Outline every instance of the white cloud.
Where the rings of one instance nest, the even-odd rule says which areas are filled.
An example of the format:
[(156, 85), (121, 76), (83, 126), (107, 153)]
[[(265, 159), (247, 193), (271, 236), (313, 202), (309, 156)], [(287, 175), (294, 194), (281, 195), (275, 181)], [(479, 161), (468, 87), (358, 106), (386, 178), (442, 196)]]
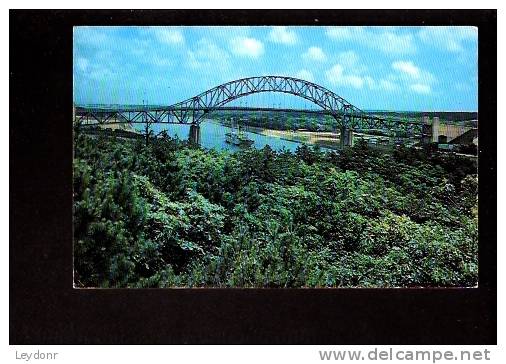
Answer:
[(413, 53), (416, 51), (416, 47), (413, 35), (411, 34), (398, 34), (394, 32), (386, 32), (379, 34), (374, 44), (376, 48), (386, 53), (391, 53), (404, 54)]
[(336, 41), (350, 43), (356, 43), (364, 45), (370, 48), (378, 50), (388, 54), (407, 54), (416, 52), (416, 48), (415, 39), (413, 35), (409, 33), (403, 33), (399, 28), (391, 27), (362, 27), (353, 26), (349, 27), (328, 27), (325, 34), (330, 38)]
[(368, 80), (359, 76), (360, 75), (346, 73), (342, 65), (336, 64), (326, 72), (326, 76), (328, 81), (334, 85), (339, 86), (350, 86), (354, 88), (361, 89), (364, 85), (364, 83)]
[(420, 69), (416, 66), (410, 61), (397, 61), (392, 63), (392, 66), (395, 70), (400, 71), (414, 78), (419, 78), (421, 74)]
[(342, 77), (343, 73), (343, 67), (339, 64), (337, 64), (332, 67), (332, 68), (328, 70), (326, 74), (329, 79), (333, 77), (334, 78), (338, 78)]
[(363, 87), (365, 81), (364, 80), (364, 79), (358, 76), (354, 75), (347, 75), (343, 77), (343, 82), (345, 85), (349, 85), (355, 88), (357, 88), (359, 89)]
[(303, 55), (304, 58), (308, 60), (319, 61), (323, 61), (327, 58), (325, 54), (320, 47), (311, 46), (308, 49)]
[(429, 85), (417, 83), (416, 84), (412, 84), (410, 87), (410, 89), (418, 93), (423, 94), (428, 94), (431, 92), (431, 88)]
[(478, 37), (478, 30), (476, 27), (464, 26), (428, 26), (421, 29), (418, 33), (418, 37), (425, 43), (440, 49), (452, 52), (460, 52), (465, 50), (466, 43), (470, 43), (472, 42), (477, 43)]
[(287, 27), (283, 26), (273, 26), (269, 34), (269, 39), (274, 42), (276, 43), (280, 43), (290, 45), (297, 43), (297, 37), (296, 33), (292, 30), (287, 29)]
[(368, 87), (371, 90), (389, 91), (388, 92), (394, 91), (398, 91), (400, 88), (398, 84), (393, 80), (391, 80), (387, 78), (381, 78), (383, 79), (376, 80), (369, 76), (364, 76), (366, 77), (363, 77), (364, 82)]
[(337, 57), (338, 63), (342, 65), (346, 68), (353, 68), (355, 73), (364, 73), (367, 67), (359, 62), (359, 56), (353, 51), (346, 51), (338, 54)]
[(256, 58), (260, 56), (264, 53), (264, 47), (262, 42), (254, 38), (244, 37), (236, 37), (231, 40), (231, 46), (232, 52), (238, 55)]
[(349, 74), (360, 75), (360, 76), (365, 74), (367, 70), (367, 66), (363, 64), (360, 60), (359, 56), (353, 51), (346, 51), (338, 54), (335, 58), (337, 62), (336, 63), (342, 66)]
[(86, 72), (89, 66), (89, 62), (86, 58), (80, 57), (76, 59), (76, 63), (75, 63), (78, 69), (82, 72)]
[(397, 73), (390, 76), (393, 81), (401, 83), (404, 87), (421, 94), (429, 94), (432, 90), (431, 85), (435, 83), (436, 81), (435, 77), (429, 72), (418, 67), (411, 61), (397, 61), (392, 63), (392, 67)]
[(157, 40), (162, 43), (174, 45), (175, 44), (184, 44), (184, 38), (183, 34), (180, 29), (173, 27), (158, 26), (154, 26), (149, 28)]
[(305, 70), (307, 69), (303, 69), (299, 71), (298, 71), (295, 77), (300, 79), (312, 82), (314, 82), (314, 77), (311, 71)]
[(196, 45), (195, 50), (188, 50), (188, 65), (193, 68), (202, 68), (215, 69), (218, 67), (222, 68), (228, 64), (229, 58), (229, 54), (224, 50), (217, 46), (214, 42), (208, 39), (204, 38), (198, 41)]
[[(119, 75), (117, 71), (120, 67), (111, 56), (112, 52), (108, 51), (100, 51), (95, 53), (91, 61), (84, 57), (77, 57), (74, 62), (74, 69), (79, 71), (79, 73), (85, 78), (98, 81), (105, 81), (110, 80)], [(127, 65), (123, 66), (127, 68)]]
[(360, 60), (360, 57), (353, 51), (340, 52), (335, 58), (339, 61), (330, 69), (326, 73), (327, 80), (336, 86), (347, 86), (359, 89), (366, 87), (371, 90), (392, 91), (397, 91), (399, 88), (397, 77), (392, 74), (390, 78), (386, 77), (379, 79), (373, 78), (368, 72), (368, 67), (363, 64)]

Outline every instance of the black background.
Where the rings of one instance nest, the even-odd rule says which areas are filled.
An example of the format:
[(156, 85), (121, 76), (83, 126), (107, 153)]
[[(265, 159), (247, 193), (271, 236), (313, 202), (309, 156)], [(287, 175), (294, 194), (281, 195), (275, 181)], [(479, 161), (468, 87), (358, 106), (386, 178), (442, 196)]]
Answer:
[[(496, 86), (497, 54), (496, 11), (428, 11), (342, 11), (336, 10), (264, 11), (16, 11), (10, 10), (10, 164), (9, 168), (10, 250), (10, 344), (168, 344), (172, 343), (269, 344), (496, 344), (496, 190)], [(152, 289), (118, 290), (73, 289), (72, 266), (72, 65), (73, 25), (108, 25), (330, 25), (474, 25), (479, 27), (479, 209), (480, 262), (479, 288), (471, 289)]]

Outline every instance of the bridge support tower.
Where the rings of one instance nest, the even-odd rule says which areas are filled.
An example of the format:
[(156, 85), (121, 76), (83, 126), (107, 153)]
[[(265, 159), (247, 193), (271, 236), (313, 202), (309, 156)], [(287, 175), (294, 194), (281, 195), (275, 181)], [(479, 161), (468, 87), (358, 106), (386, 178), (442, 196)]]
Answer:
[(439, 128), (440, 124), (439, 117), (434, 117), (432, 121), (432, 143), (438, 143), (439, 141)]
[(349, 146), (353, 146), (353, 130), (350, 129), (346, 127), (342, 127), (341, 129), (340, 142), (341, 148), (347, 147)]
[(189, 142), (193, 144), (198, 144), (200, 145), (201, 138), (200, 135), (200, 126), (197, 124), (192, 124), (190, 125), (189, 138)]
[(423, 116), (422, 119), (422, 142), (423, 144), (427, 144), (431, 143), (432, 139), (432, 132), (433, 132), (431, 123), (428, 116)]

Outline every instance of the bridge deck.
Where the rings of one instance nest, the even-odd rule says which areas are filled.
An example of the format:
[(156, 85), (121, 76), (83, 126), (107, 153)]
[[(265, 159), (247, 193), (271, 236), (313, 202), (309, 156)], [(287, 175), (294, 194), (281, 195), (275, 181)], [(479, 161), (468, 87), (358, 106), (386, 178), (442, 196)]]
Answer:
[(337, 121), (340, 126), (345, 125), (350, 128), (355, 129), (367, 129), (400, 130), (418, 134), (423, 132), (423, 123), (419, 122), (385, 117), (372, 114), (361, 114), (348, 116), (342, 113), (338, 113), (327, 110), (315, 110), (284, 108), (256, 107), (241, 107), (229, 106), (215, 108), (211, 110), (204, 108), (181, 108), (152, 106), (140, 107), (136, 106), (126, 107), (96, 106), (78, 106), (74, 109), (77, 122), (84, 125), (89, 124), (120, 124), (124, 123), (131, 124), (161, 123), (170, 124), (192, 124), (193, 121), (191, 117), (184, 121), (178, 118), (172, 117), (176, 113), (203, 113), (207, 114), (223, 112), (248, 112), (291, 113), (325, 115), (333, 116)]

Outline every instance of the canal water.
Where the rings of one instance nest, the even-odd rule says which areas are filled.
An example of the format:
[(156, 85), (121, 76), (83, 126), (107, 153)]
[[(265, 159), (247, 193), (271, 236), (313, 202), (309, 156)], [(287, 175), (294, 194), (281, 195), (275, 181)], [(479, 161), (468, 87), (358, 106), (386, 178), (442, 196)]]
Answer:
[[(225, 142), (225, 134), (231, 131), (231, 128), (224, 126), (213, 120), (207, 119), (200, 123), (201, 146), (210, 149), (238, 151), (240, 147), (230, 144)], [(245, 135), (254, 142), (253, 146), (259, 150), (268, 145), (274, 150), (279, 151), (285, 149), (293, 152), (301, 143), (270, 136), (267, 136), (243, 130)], [(152, 129), (156, 135), (164, 129), (172, 139), (177, 136), (180, 139), (188, 139), (190, 126), (178, 124), (153, 124)], [(137, 128), (142, 131), (142, 124)]]

